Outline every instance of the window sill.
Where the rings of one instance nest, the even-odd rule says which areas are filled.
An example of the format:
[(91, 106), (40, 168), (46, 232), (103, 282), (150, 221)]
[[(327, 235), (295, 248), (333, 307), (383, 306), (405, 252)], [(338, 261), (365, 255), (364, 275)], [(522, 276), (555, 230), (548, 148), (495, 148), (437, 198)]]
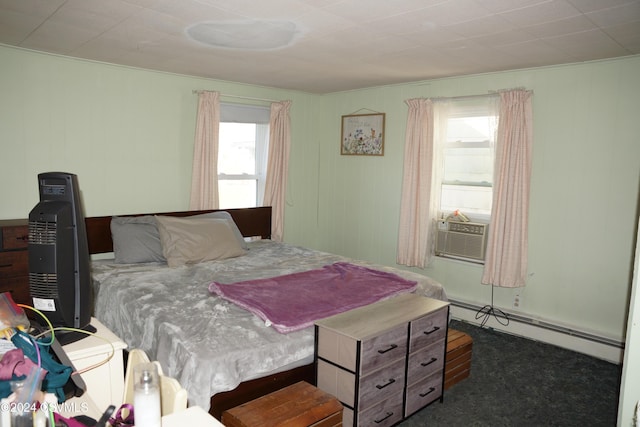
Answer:
[(435, 256), (438, 258), (466, 264), (474, 264), (480, 266), (484, 266), (485, 262), (484, 260), (480, 260), (469, 258), (454, 256), (455, 255), (442, 254), (440, 255), (436, 254)]

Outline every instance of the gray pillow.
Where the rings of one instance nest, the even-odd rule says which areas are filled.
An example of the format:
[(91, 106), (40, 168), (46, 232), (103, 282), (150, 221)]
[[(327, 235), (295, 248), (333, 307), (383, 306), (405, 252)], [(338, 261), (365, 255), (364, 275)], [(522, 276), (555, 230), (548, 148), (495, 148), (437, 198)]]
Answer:
[(113, 216), (110, 225), (114, 250), (115, 262), (120, 263), (165, 262), (165, 260), (155, 218), (149, 215), (148, 216), (128, 217), (123, 217)]

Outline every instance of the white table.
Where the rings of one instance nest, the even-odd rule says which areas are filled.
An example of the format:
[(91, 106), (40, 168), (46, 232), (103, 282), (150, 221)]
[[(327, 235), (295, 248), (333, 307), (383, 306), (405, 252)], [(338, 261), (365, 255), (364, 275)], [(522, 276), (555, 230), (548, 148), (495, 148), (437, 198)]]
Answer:
[(188, 407), (185, 411), (178, 412), (168, 415), (162, 417), (162, 427), (182, 427), (186, 426), (209, 427), (223, 427), (223, 424), (213, 417), (199, 406)]
[[(97, 319), (92, 318), (91, 323), (97, 330), (95, 334), (101, 337), (89, 336), (76, 342), (63, 346), (64, 350), (76, 369), (81, 370), (87, 367), (103, 361), (114, 351), (113, 357), (106, 364), (81, 374), (88, 390), (82, 396), (70, 399), (59, 405), (59, 412), (64, 416), (69, 417), (84, 415), (98, 420), (109, 405), (113, 404), (117, 409), (121, 405), (124, 392), (124, 374), (123, 351), (128, 346)], [(187, 425), (202, 427), (224, 427), (221, 423), (200, 407), (194, 406), (178, 412), (162, 417), (162, 427), (183, 427)]]
[(103, 410), (112, 404), (119, 408), (124, 394), (124, 373), (123, 350), (128, 347), (125, 343), (98, 320), (92, 317), (91, 324), (97, 329), (94, 336), (89, 336), (73, 343), (62, 346), (65, 352), (78, 371), (106, 360), (113, 351), (114, 354), (108, 362), (98, 367), (81, 374), (87, 388), (86, 392), (97, 407)]

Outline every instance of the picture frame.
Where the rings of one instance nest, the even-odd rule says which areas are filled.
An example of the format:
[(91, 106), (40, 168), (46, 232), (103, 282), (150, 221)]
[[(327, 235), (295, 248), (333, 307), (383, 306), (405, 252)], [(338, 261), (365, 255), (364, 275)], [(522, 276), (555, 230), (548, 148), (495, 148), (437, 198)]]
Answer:
[(342, 116), (341, 137), (341, 155), (357, 155), (380, 156), (384, 155), (385, 115), (385, 113), (372, 113), (368, 114), (354, 114)]

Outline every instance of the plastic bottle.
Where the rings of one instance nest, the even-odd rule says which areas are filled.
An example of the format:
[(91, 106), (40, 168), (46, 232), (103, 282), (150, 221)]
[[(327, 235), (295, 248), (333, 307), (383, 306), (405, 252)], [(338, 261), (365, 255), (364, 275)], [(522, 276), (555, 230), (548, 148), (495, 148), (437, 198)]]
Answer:
[(161, 411), (160, 392), (158, 372), (155, 364), (151, 363), (144, 363), (134, 367), (134, 418), (136, 427), (161, 427)]
[(23, 381), (13, 383), (12, 388), (15, 392), (15, 402), (14, 400), (15, 410), (11, 410), (11, 427), (30, 427), (34, 426), (34, 415), (33, 411), (36, 402), (40, 400), (41, 393), (40, 391), (43, 377), (46, 372), (40, 367), (35, 365), (31, 368), (29, 373)]

